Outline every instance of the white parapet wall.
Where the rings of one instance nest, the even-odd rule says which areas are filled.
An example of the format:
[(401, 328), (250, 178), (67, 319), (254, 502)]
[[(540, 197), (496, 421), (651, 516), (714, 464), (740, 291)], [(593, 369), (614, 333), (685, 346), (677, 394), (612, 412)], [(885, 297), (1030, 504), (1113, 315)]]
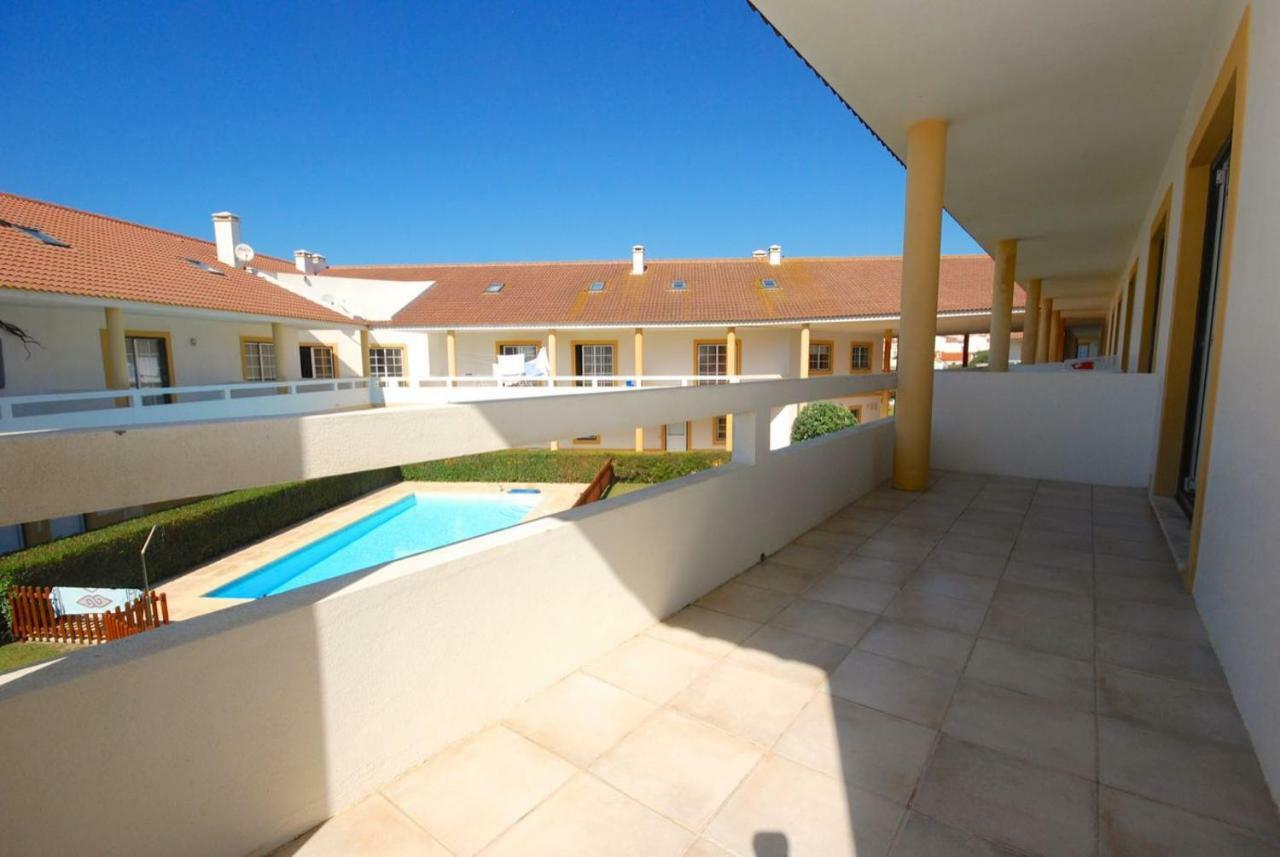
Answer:
[(1155, 375), (1081, 372), (1008, 372), (943, 371), (935, 373), (931, 452), (931, 463), (934, 468), (1001, 475), (1124, 486), (1147, 486), (1153, 466), (1160, 380)]
[(0, 685), (0, 752), (7, 784), (0, 806), (0, 841), (6, 854), (260, 854), (324, 820), (443, 747), (494, 720), (524, 699), (741, 571), (888, 478), (895, 425), (886, 419), (770, 453), (765, 421), (741, 432), (752, 449), (726, 466), (367, 571), (240, 606), (76, 654)]

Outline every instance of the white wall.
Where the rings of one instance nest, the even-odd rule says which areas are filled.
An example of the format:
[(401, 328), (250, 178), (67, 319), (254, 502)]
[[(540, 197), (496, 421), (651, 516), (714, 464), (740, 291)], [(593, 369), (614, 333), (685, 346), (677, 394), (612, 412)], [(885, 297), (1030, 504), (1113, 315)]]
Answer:
[(1109, 373), (1003, 373), (942, 371), (935, 373), (931, 452), (932, 467), (959, 471), (1126, 486), (1146, 486), (1149, 481), (1154, 453), (1154, 427), (1157, 411), (1157, 382), (1153, 376)]
[(398, 773), (500, 716), (519, 702), (757, 561), (881, 482), (891, 467), (893, 424), (887, 420), (765, 455), (756, 465), (734, 464), (356, 575), (243, 605), (69, 657), (0, 687), (0, 753), (9, 787), (0, 806), (0, 840), (12, 854), (241, 854), (269, 849), (357, 801)]

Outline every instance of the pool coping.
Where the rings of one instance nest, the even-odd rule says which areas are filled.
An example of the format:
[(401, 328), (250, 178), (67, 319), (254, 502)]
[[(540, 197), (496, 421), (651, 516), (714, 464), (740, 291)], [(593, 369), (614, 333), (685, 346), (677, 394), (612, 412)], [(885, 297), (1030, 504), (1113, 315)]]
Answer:
[(521, 524), (570, 508), (587, 485), (568, 483), (423, 482), (406, 481), (377, 490), (320, 514), (156, 586), (157, 590), (166, 593), (171, 621), (179, 621), (214, 612), (253, 600), (221, 597), (205, 597), (207, 593), (317, 540), (337, 531), (406, 496), (416, 493), (490, 493), (518, 488), (535, 488), (542, 492), (542, 499), (520, 520)]

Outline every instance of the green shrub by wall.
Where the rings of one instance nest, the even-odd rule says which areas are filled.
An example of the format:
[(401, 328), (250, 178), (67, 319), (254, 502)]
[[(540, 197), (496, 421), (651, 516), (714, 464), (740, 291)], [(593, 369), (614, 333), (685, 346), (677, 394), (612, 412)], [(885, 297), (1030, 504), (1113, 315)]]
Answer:
[(805, 405), (793, 423), (790, 437), (793, 443), (804, 441), (856, 425), (856, 419), (848, 409), (832, 402), (816, 402)]
[[(153, 585), (366, 493), (401, 480), (397, 468), (385, 469), (231, 492), (0, 557), (0, 594), (10, 585), (71, 586), (138, 588), (142, 586), (139, 552), (152, 526), (161, 525), (147, 553), (148, 573)], [(7, 636), (7, 619), (0, 628), (0, 638)]]
[(724, 452), (643, 453), (571, 450), (540, 450), (518, 449), (436, 460), (401, 467), (403, 479), (414, 481), (588, 483), (609, 458), (615, 459), (615, 474), (620, 482), (659, 483), (694, 473), (728, 462), (730, 455)]

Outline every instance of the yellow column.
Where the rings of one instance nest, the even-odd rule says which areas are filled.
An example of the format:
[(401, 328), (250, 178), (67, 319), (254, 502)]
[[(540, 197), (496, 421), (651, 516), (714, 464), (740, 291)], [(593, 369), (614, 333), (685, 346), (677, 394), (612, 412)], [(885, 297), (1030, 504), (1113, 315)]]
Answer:
[(1033, 364), (1037, 362), (1037, 349), (1039, 340), (1040, 298), (1042, 287), (1042, 279), (1037, 278), (1029, 280), (1026, 287), (1024, 321), (1021, 361), (1026, 364)]
[(1063, 346), (1061, 315), (1060, 310), (1053, 310), (1050, 317), (1050, 362), (1061, 362), (1063, 358), (1062, 350)]
[(1039, 320), (1035, 356), (1038, 363), (1049, 362), (1050, 352), (1049, 348), (1051, 335), (1050, 325), (1054, 302), (1052, 298), (1047, 298), (1040, 301)]
[[(726, 374), (730, 377), (735, 377), (737, 373), (736, 369), (737, 347), (736, 329), (731, 327), (727, 329), (726, 346)], [(726, 437), (725, 448), (728, 453), (733, 451), (733, 414), (726, 414)]]
[[(555, 330), (548, 330), (547, 339), (548, 372), (553, 379), (557, 374), (557, 335)], [(558, 450), (558, 441), (553, 440), (549, 444), (550, 450)], [(550, 385), (554, 386), (556, 382), (552, 381)]]
[(939, 283), (941, 214), (945, 171), (947, 123), (943, 120), (931, 119), (912, 124), (907, 133), (907, 179), (903, 250), (893, 485), (901, 490), (922, 491), (927, 487), (929, 463), (938, 287)]
[(1017, 240), (1004, 239), (997, 242), (995, 258), (992, 307), (990, 330), (989, 371), (998, 372), (1008, 371), (1012, 317), (1012, 305), (1017, 253)]
[[(643, 364), (643, 328), (636, 328), (634, 335), (635, 363), (635, 372), (637, 389), (641, 384), (641, 379), (644, 373)], [(635, 428), (635, 452), (644, 452), (644, 429), (641, 425)]]
[(285, 325), (278, 322), (273, 322), (271, 327), (276, 376), (275, 381), (293, 380), (288, 377), (290, 373), (285, 370), (289, 356), (290, 338), (287, 333)]
[(106, 339), (106, 381), (108, 389), (127, 389), (129, 385), (125, 330), (122, 311), (118, 308), (105, 308)]
[(456, 335), (454, 330), (447, 330), (446, 336), (447, 377), (452, 381), (457, 376), (456, 343)]
[[(893, 333), (892, 329), (885, 329), (883, 339), (882, 372), (888, 374), (891, 370), (891, 363), (892, 341)], [(886, 389), (881, 391), (881, 408), (880, 412), (881, 418), (889, 417), (890, 390)]]
[(799, 357), (800, 361), (799, 370), (799, 377), (806, 380), (809, 376), (809, 360), (810, 342), (811, 334), (810, 325), (806, 323), (802, 325), (800, 332), (799, 351)]
[(361, 329), (360, 334), (361, 364), (361, 373), (362, 377), (368, 378), (370, 374), (370, 334), (368, 329)]

